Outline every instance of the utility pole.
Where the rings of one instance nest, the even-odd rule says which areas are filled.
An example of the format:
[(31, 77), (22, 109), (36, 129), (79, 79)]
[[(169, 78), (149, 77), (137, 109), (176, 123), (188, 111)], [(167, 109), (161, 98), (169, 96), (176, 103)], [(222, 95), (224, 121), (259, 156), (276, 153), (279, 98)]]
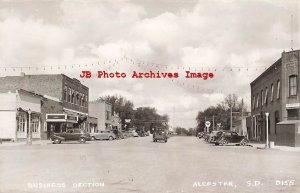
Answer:
[(266, 117), (266, 148), (269, 148), (269, 137), (268, 139), (269, 128), (268, 121), (269, 123), (268, 119), (269, 121), (269, 113), (267, 113), (269, 112), (265, 113)]
[(31, 113), (32, 113), (30, 109), (28, 111), (28, 128), (27, 141), (27, 145), (32, 145), (32, 135), (31, 120)]
[(213, 117), (213, 130), (215, 130), (214, 123), (214, 114)]
[(232, 118), (232, 103), (230, 106), (230, 131), (232, 131), (232, 121), (233, 123)]
[[(207, 128), (205, 124), (205, 129), (207, 133)], [(205, 118), (205, 122), (203, 123), (206, 123), (206, 116)]]

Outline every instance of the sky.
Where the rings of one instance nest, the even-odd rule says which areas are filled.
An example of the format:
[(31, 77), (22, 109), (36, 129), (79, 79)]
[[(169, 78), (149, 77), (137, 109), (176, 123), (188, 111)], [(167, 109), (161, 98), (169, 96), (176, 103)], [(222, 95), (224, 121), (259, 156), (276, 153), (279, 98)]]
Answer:
[[(62, 73), (79, 80), (85, 85), (89, 87), (89, 100), (94, 100), (103, 95), (121, 95), (132, 101), (136, 108), (146, 106), (155, 107), (160, 114), (168, 114), (170, 118), (170, 125), (189, 128), (197, 126), (195, 119), (198, 112), (223, 100), (226, 95), (233, 93), (237, 94), (247, 104), (250, 111), (250, 83), (268, 67), (281, 57), (281, 52), (299, 48), (299, 24), (300, 2), (296, 0), (189, 0), (121, 0), (59, 1), (1, 0), (0, 5), (0, 76), (19, 75), (22, 71), (26, 74), (58, 74)], [(178, 72), (180, 76), (176, 79), (135, 79), (130, 77), (133, 71), (146, 72), (151, 71), (158, 72)], [(206, 80), (200, 78), (187, 80), (184, 76), (186, 70), (198, 72), (214, 72), (214, 78)], [(103, 70), (110, 72), (125, 72), (128, 76), (123, 79), (111, 78), (107, 79), (97, 78), (96, 73)], [(80, 73), (85, 70), (92, 71), (93, 77), (88, 79), (80, 78)]]

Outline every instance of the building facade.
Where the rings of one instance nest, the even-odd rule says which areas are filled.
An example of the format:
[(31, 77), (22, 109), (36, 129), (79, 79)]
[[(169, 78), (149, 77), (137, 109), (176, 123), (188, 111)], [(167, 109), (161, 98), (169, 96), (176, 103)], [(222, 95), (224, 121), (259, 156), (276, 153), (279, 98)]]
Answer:
[[(300, 51), (296, 49), (295, 51), (283, 52), (280, 58), (259, 76), (250, 84), (251, 86), (251, 132), (248, 134), (250, 139), (257, 141), (266, 141), (267, 132), (271, 141), (281, 141), (283, 136), (282, 133), (278, 134), (278, 122), (289, 120), (300, 120), (299, 78), (299, 61)], [(268, 132), (267, 130), (267, 122), (269, 127)]]
[(0, 77), (0, 93), (3, 93), (21, 89), (41, 95), (44, 97), (41, 103), (43, 132), (41, 136), (42, 139), (49, 139), (50, 131), (59, 132), (64, 131), (68, 128), (74, 128), (87, 129), (88, 108), (89, 88), (81, 84), (79, 80), (71, 78), (62, 74), (40, 75), (27, 75), (23, 74), (20, 76), (12, 76)]
[(42, 96), (25, 90), (20, 89), (13, 92), (4, 93), (0, 93), (0, 139), (7, 139), (15, 141), (19, 141), (26, 140), (28, 136), (29, 132), (29, 126), (32, 131), (32, 139), (41, 139), (42, 128), (41, 113), (41, 104)]
[(116, 125), (118, 125), (119, 118), (117, 117), (119, 116), (114, 116), (114, 114), (112, 110), (112, 106), (111, 104), (104, 101), (94, 101), (89, 103), (89, 115), (93, 117), (97, 118), (98, 122), (97, 127), (98, 125), (98, 130), (114, 130)]

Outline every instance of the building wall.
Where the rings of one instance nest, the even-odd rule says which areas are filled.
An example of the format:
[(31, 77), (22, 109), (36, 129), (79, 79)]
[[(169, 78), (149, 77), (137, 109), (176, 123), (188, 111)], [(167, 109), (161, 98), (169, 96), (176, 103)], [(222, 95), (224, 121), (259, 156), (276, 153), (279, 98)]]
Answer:
[[(88, 113), (88, 107), (89, 101), (88, 103), (89, 93), (89, 88), (80, 83), (80, 81), (76, 79), (72, 79), (64, 75), (63, 76), (63, 88), (61, 91), (61, 93), (63, 97), (59, 99), (64, 103), (62, 103), (63, 107), (69, 109), (78, 111), (86, 113)], [(74, 92), (75, 102), (69, 102), (65, 96), (65, 90), (67, 87), (68, 93), (70, 89)], [(82, 94), (84, 98), (85, 103), (81, 105), (80, 103), (82, 103), (78, 100), (81, 96)]]
[(276, 145), (285, 146), (290, 146), (294, 147), (295, 145), (295, 125), (293, 124), (281, 124), (279, 125), (278, 126), (278, 135), (280, 135), (281, 136), (276, 139)]
[(91, 116), (97, 118), (98, 124), (97, 122), (98, 128), (98, 130), (104, 130), (105, 128), (105, 103), (97, 102), (90, 102), (89, 105), (89, 116)]
[[(41, 137), (40, 133), (41, 133), (40, 123), (41, 107), (41, 96), (36, 95), (32, 93), (25, 91), (14, 91), (17, 93), (0, 93), (0, 122), (1, 138), (17, 140), (15, 139), (25, 139), (27, 136), (27, 131), (29, 123), (28, 118), (28, 110), (32, 110), (31, 117), (35, 116), (37, 125), (37, 132), (33, 132), (32, 135), (33, 138), (40, 139)], [(24, 132), (17, 132), (17, 118), (22, 114), (25, 118)]]
[[(104, 102), (90, 102), (89, 105), (89, 115), (98, 119), (98, 130), (104, 130), (106, 129), (106, 125), (112, 125), (112, 108), (111, 104)], [(108, 118), (107, 116), (106, 114), (108, 114)]]
[(41, 132), (41, 138), (42, 140), (46, 140), (47, 138), (47, 127), (46, 118), (46, 114), (61, 114), (63, 111), (62, 103), (58, 101), (53, 100), (48, 98), (44, 98), (42, 99), (41, 112), (41, 121), (42, 125)]
[(46, 95), (53, 96), (53, 97), (61, 99), (62, 97), (62, 75), (58, 74), (60, 75), (32, 75), (12, 76), (0, 77), (0, 92), (4, 92), (13, 91), (20, 89), (23, 89), (28, 91), (37, 93), (42, 95)]
[[(283, 89), (283, 93), (282, 98), (283, 96), (283, 101), (282, 109), (284, 120), (289, 119), (295, 119), (299, 120), (300, 119), (299, 106), (295, 108), (293, 108), (297, 113), (296, 117), (288, 117), (288, 111), (293, 110), (291, 109), (287, 109), (286, 106), (288, 104), (295, 104), (300, 103), (299, 92), (300, 85), (299, 82), (299, 63), (300, 51), (298, 50), (299, 51), (286, 52), (288, 53), (284, 52), (282, 54), (283, 67), (283, 71), (281, 79), (284, 80)], [(297, 90), (297, 95), (293, 96), (289, 96), (289, 76), (291, 76), (292, 75), (297, 75), (298, 79)]]
[[(251, 112), (253, 123), (252, 127), (252, 131), (250, 134), (250, 139), (254, 139), (260, 141), (265, 140), (266, 134), (266, 118), (265, 113), (268, 112), (270, 113), (269, 120), (270, 135), (270, 139), (274, 139), (276, 135), (275, 126), (275, 112), (278, 111), (279, 115), (279, 121), (282, 121), (282, 95), (281, 97), (282, 91), (282, 79), (281, 81), (282, 66), (281, 59), (276, 62), (254, 81), (251, 84)], [(280, 88), (279, 86), (280, 91), (279, 98), (277, 98), (277, 93), (278, 91), (277, 82), (280, 81)], [(273, 83), (273, 101), (271, 98), (271, 86)], [(255, 126), (257, 127), (258, 134), (256, 137), (254, 134)], [(265, 102), (266, 88), (268, 91), (267, 98), (267, 102)], [(258, 106), (257, 105), (257, 97), (259, 97)], [(263, 90), (263, 95), (261, 93)], [(261, 100), (263, 96), (263, 100)]]
[[(252, 130), (251, 137), (254, 138), (253, 134), (255, 124), (259, 128), (261, 128), (261, 137), (256, 140), (264, 141), (266, 134), (266, 117), (265, 113), (268, 112), (269, 114), (269, 130), (270, 128), (269, 136), (270, 141), (278, 141), (283, 140), (278, 138), (284, 138), (286, 134), (283, 134), (282, 129), (282, 125), (280, 128), (282, 132), (278, 133), (278, 127), (275, 123), (289, 119), (294, 119), (298, 120), (300, 119), (299, 80), (299, 60), (300, 52), (298, 49), (297, 51), (283, 52), (280, 59), (276, 62), (270, 67), (251, 83), (251, 100)], [(297, 75), (297, 94), (294, 96), (289, 96), (289, 75)], [(263, 102), (263, 106), (261, 100), (261, 92), (263, 89), (263, 97), (265, 97), (266, 89), (268, 87), (268, 94), (267, 103)], [(277, 83), (278, 79), (280, 82), (280, 89), (279, 98), (277, 98)], [(274, 98), (271, 102), (271, 84), (275, 85), (274, 86)], [(259, 96), (259, 108), (256, 107), (257, 93)], [(290, 109), (287, 109), (287, 105), (294, 106)], [(274, 116), (277, 115), (277, 118)], [(285, 131), (288, 133), (288, 130)]]
[[(84, 113), (88, 113), (88, 106), (89, 88), (81, 84), (79, 80), (70, 78), (62, 74), (50, 74), (48, 75), (30, 75), (12, 76), (0, 77), (0, 92), (14, 91), (19, 89), (23, 89), (29, 91), (34, 92), (41, 95), (47, 95), (58, 99), (63, 102), (62, 104), (64, 108), (82, 112)], [(87, 101), (85, 106), (81, 106), (75, 103), (71, 103), (65, 100), (64, 99), (64, 91), (65, 87), (70, 88), (76, 92), (80, 93), (84, 95)]]

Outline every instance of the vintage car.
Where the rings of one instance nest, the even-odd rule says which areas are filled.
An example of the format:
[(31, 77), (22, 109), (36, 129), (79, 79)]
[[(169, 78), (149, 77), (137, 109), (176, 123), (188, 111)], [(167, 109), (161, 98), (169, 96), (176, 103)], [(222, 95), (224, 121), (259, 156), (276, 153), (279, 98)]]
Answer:
[(98, 130), (97, 132), (89, 134), (91, 135), (91, 140), (112, 140), (116, 139), (116, 136), (112, 131), (108, 130)]
[(166, 143), (168, 138), (167, 133), (165, 130), (158, 130), (154, 132), (153, 135), (153, 142), (164, 141)]
[(139, 135), (136, 131), (132, 131), (132, 136), (135, 137), (139, 137)]
[(236, 144), (241, 145), (243, 146), (248, 145), (249, 141), (248, 140), (245, 136), (241, 136), (239, 135), (234, 131), (223, 131), (221, 135), (216, 140), (215, 145), (226, 145), (231, 143), (232, 144)]
[(69, 129), (65, 132), (57, 133), (53, 133), (50, 137), (54, 144), (59, 144), (63, 141), (79, 141), (80, 143), (84, 143), (89, 140), (90, 140), (90, 134), (83, 130), (79, 129)]
[(218, 138), (222, 135), (223, 131), (212, 131), (209, 136), (208, 142), (211, 143), (215, 143)]

